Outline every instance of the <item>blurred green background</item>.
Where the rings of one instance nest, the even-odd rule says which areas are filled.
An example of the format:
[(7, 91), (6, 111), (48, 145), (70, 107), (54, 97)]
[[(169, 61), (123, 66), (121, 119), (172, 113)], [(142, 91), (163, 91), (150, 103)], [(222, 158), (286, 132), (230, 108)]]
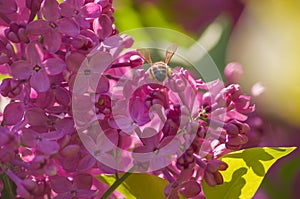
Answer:
[[(260, 132), (258, 146), (300, 146), (300, 44), (300, 0), (287, 0), (283, 1), (273, 0), (163, 0), (114, 0), (116, 25), (120, 32), (143, 27), (158, 27), (172, 29), (183, 33), (198, 41), (209, 53), (221, 72), (228, 62), (238, 62), (242, 64), (244, 71), (244, 75), (240, 83), (246, 93), (251, 94), (251, 88), (254, 84), (259, 82), (265, 87), (265, 91), (260, 95), (253, 98), (256, 104), (258, 117), (264, 122), (253, 128)], [(299, 198), (300, 192), (300, 157), (299, 148), (296, 152), (280, 161), (271, 169), (255, 197), (260, 199), (267, 198)]]

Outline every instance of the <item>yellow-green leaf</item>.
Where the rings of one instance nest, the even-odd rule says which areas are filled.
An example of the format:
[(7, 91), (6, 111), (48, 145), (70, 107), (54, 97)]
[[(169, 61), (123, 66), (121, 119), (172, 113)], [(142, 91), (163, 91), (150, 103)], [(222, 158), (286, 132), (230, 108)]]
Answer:
[[(164, 188), (168, 185), (168, 181), (150, 174), (142, 174), (138, 173), (140, 174), (132, 174), (116, 189), (126, 197), (126, 199), (154, 199), (152, 198), (159, 199), (163, 199), (165, 198), (164, 193)], [(115, 176), (100, 175), (99, 179), (110, 185), (112, 185), (115, 181)]]
[(228, 169), (222, 173), (224, 180), (224, 184), (213, 187), (208, 186), (204, 181), (203, 183), (203, 187), (205, 195), (207, 199), (213, 199), (217, 198), (228, 199), (238, 198), (243, 199), (251, 199), (259, 187), (262, 181), (268, 170), (276, 161), (282, 157), (287, 155), (297, 148), (296, 147), (284, 148), (269, 148), (265, 147), (263, 148), (254, 148), (242, 150), (228, 154), (221, 158), (225, 162), (229, 165)]

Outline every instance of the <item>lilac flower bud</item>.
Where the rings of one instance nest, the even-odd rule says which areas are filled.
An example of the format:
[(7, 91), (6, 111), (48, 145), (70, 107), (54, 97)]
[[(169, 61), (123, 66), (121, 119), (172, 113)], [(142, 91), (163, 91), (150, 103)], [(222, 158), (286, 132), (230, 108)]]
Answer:
[(234, 63), (230, 63), (225, 67), (224, 72), (225, 76), (227, 79), (229, 83), (237, 83), (241, 78), (243, 74), (243, 70), (242, 66), (238, 63), (232, 62)]
[(220, 160), (211, 160), (207, 163), (206, 170), (209, 172), (214, 173), (218, 171), (219, 170), (223, 171), (227, 169), (228, 167), (228, 165), (224, 162)]
[(205, 168), (204, 174), (204, 178), (208, 185), (210, 186), (214, 186), (218, 184), (222, 184), (223, 182), (223, 178), (220, 172), (219, 173), (220, 169), (222, 171), (227, 169), (228, 167), (228, 165), (224, 162), (220, 160), (209, 160)]
[(14, 56), (15, 55), (13, 46), (12, 46), (6, 38), (1, 38), (0, 36), (0, 64), (9, 63)]
[(224, 127), (224, 128), (228, 134), (235, 135), (239, 134), (239, 129), (235, 124), (231, 123), (226, 123)]
[(21, 93), (22, 90), (22, 86), (21, 81), (15, 80), (11, 78), (7, 78), (3, 80), (0, 86), (0, 91), (2, 96), (8, 97), (10, 98), (14, 98)]
[(230, 135), (226, 136), (226, 143), (225, 143), (227, 148), (229, 149), (236, 150), (240, 149), (242, 145), (247, 143), (248, 141), (248, 137), (246, 135), (242, 134), (237, 134), (239, 135), (232, 135), (234, 136)]
[(67, 146), (60, 151), (60, 154), (65, 157), (67, 158), (68, 157), (73, 157), (77, 155), (78, 155), (78, 153), (80, 150), (80, 146), (75, 144), (71, 144)]
[(141, 66), (143, 64), (143, 60), (140, 56), (136, 55), (132, 55), (129, 59), (130, 61), (131, 67), (134, 68)]
[(12, 22), (11, 24), (10, 22), (10, 27), (6, 29), (5, 30), (5, 34), (8, 39), (13, 42), (16, 43), (24, 42), (25, 43), (29, 42), (28, 36), (27, 38), (25, 31), (26, 27), (27, 26), (23, 23), (17, 24), (16, 22)]

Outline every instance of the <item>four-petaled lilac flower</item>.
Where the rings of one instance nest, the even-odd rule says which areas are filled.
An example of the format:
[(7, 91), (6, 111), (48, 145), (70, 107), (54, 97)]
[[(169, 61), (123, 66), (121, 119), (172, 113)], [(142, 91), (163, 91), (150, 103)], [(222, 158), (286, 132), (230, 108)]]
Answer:
[(54, 133), (39, 133), (34, 131), (30, 129), (23, 129), (23, 132), (21, 138), (22, 144), (23, 142), (25, 146), (35, 148), (39, 151), (47, 155), (51, 155), (57, 153), (59, 149), (59, 144), (55, 141), (63, 136), (64, 135), (57, 135)]
[(78, 174), (71, 180), (66, 177), (62, 176), (54, 176), (50, 178), (50, 183), (51, 187), (57, 194), (57, 196), (53, 198), (55, 199), (64, 199), (77, 198), (86, 199), (91, 198), (97, 194), (97, 190), (91, 190), (92, 183), (93, 177), (89, 174)]
[(51, 53), (55, 53), (60, 48), (62, 41), (62, 35), (74, 37), (78, 35), (80, 30), (78, 25), (71, 19), (66, 17), (61, 18), (58, 7), (59, 5), (56, 0), (45, 0), (42, 12), (46, 20), (41, 19), (35, 20), (31, 22), (27, 25), (27, 33), (35, 35), (42, 35), (43, 37), (44, 44)]
[(179, 193), (184, 196), (188, 198), (192, 198), (196, 196), (201, 192), (201, 188), (199, 183), (193, 178), (194, 169), (185, 169), (178, 175), (177, 180), (171, 183), (165, 188), (164, 192), (165, 196), (169, 199), (179, 199)]
[(90, 27), (90, 22), (87, 20), (90, 18), (95, 18), (101, 15), (102, 7), (98, 4), (92, 2), (90, 3), (85, 4), (85, 0), (65, 0), (64, 2), (59, 5), (60, 10), (60, 14), (64, 17), (73, 18), (80, 27), (85, 29)]
[(161, 133), (159, 133), (154, 129), (150, 127), (149, 127), (144, 129), (144, 130), (140, 136), (143, 143), (143, 146), (136, 147), (134, 150), (135, 154), (134, 155), (134, 160), (141, 163), (145, 164), (149, 164), (149, 169), (154, 170), (160, 169), (172, 161), (172, 157), (170, 157), (180, 150), (180, 143), (179, 139), (173, 136), (169, 136), (162, 138), (161, 137)]
[(46, 59), (41, 47), (38, 42), (34, 41), (27, 46), (26, 52), (27, 56), (27, 61), (21, 60), (14, 62), (11, 66), (11, 72), (14, 77), (21, 80), (25, 80), (30, 79), (30, 84), (35, 90), (39, 92), (43, 92), (47, 91), (50, 87), (50, 83), (48, 75), (56, 75), (61, 73), (65, 69), (65, 64), (62, 60), (57, 57), (51, 57)]

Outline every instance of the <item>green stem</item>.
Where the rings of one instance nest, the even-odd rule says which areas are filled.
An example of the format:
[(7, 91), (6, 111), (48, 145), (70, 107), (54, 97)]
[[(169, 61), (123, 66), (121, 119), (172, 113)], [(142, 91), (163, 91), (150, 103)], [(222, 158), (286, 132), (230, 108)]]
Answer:
[(127, 172), (121, 177), (117, 179), (116, 180), (110, 187), (103, 195), (101, 198), (101, 199), (105, 199), (109, 197), (113, 192), (114, 191), (118, 188), (119, 185), (123, 183), (124, 179), (125, 181), (127, 177), (131, 175), (131, 170), (128, 172)]

